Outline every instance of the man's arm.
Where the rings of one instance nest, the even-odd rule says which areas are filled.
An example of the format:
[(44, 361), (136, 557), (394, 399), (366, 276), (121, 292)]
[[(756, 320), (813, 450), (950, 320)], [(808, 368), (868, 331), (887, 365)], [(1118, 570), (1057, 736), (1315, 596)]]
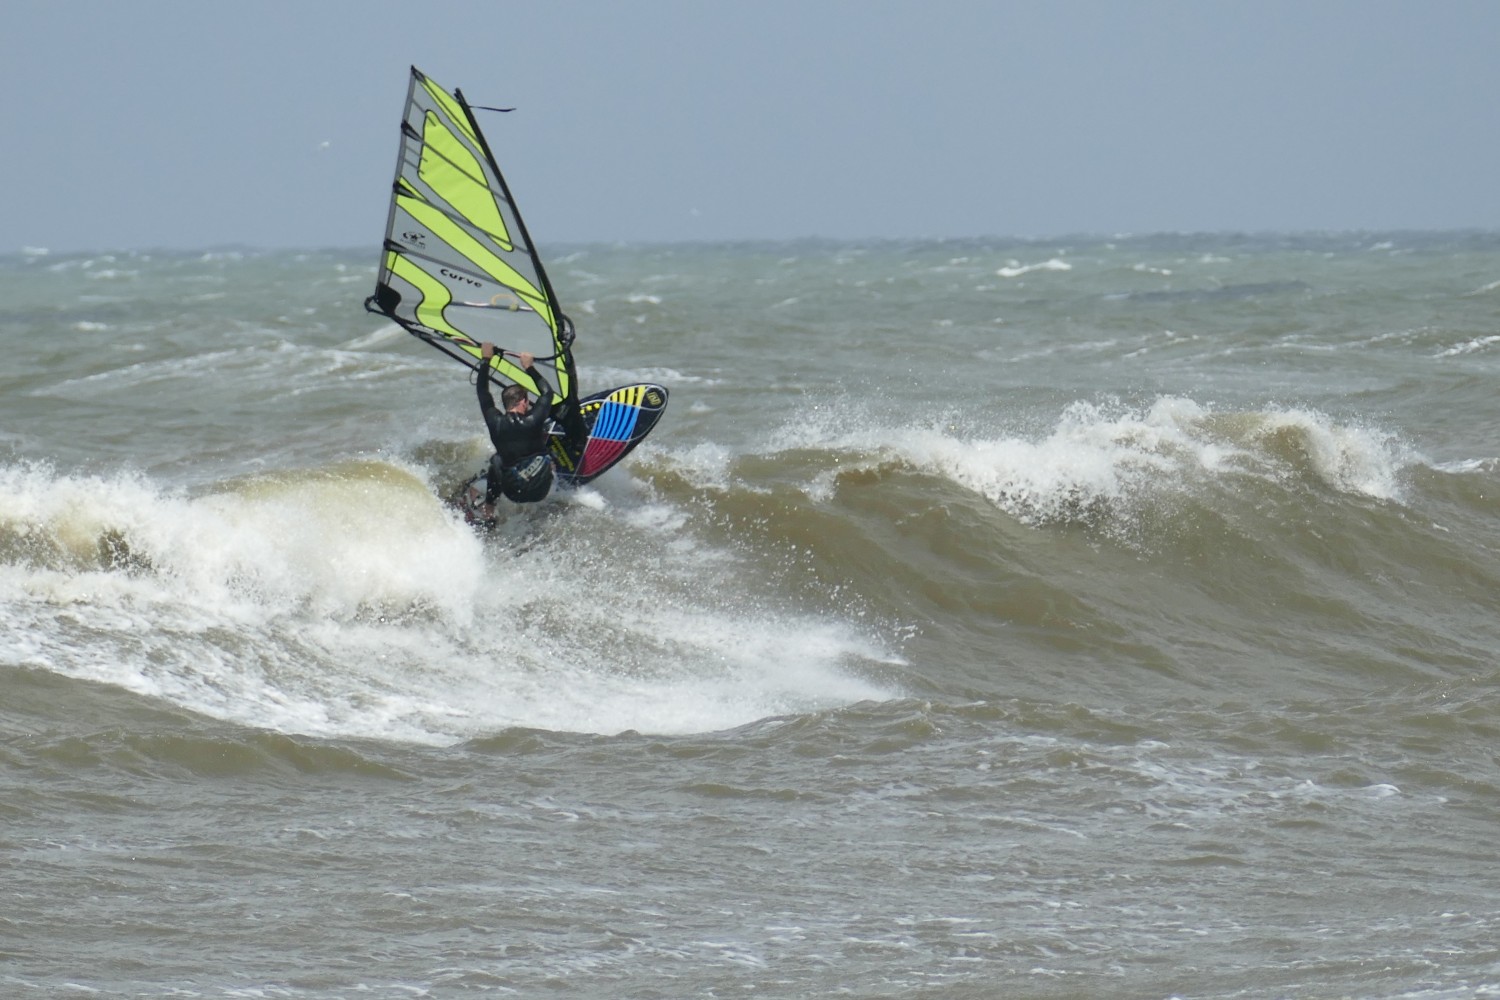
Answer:
[(538, 393), (538, 399), (522, 422), (526, 426), (533, 429), (544, 425), (551, 413), (553, 391), (550, 385), (535, 367), (533, 354), (523, 352), (518, 355), (520, 366), (532, 378)]
[(526, 368), (527, 373), (533, 378), (538, 390), (538, 397), (536, 402), (531, 408), (524, 421), (529, 427), (537, 427), (542, 425), (550, 418), (552, 406), (553, 390), (534, 365)]
[(488, 373), (490, 369), (489, 364), (495, 353), (495, 348), (492, 343), (486, 342), (481, 345), (481, 359), (483, 363), (477, 373), (477, 394), (482, 413), (488, 422), (490, 415), (497, 410), (491, 391)]
[(538, 395), (538, 404), (550, 407), (554, 391), (543, 375), (533, 365), (526, 368), (527, 373), (532, 377), (537, 387)]

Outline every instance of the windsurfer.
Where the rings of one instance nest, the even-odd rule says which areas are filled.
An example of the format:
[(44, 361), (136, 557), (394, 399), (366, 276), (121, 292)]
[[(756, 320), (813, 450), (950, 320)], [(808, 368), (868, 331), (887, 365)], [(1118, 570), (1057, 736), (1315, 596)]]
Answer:
[[(534, 366), (534, 356), (524, 352), (517, 355), (520, 367), (531, 377), (539, 392), (538, 401), (533, 405), (526, 390), (520, 385), (508, 385), (501, 392), (501, 408), (495, 405), (485, 370), (479, 373), (477, 392), (482, 413), (496, 454), (490, 460), (485, 501), (491, 507), (501, 494), (515, 503), (538, 502), (547, 496), (553, 483), (553, 463), (547, 449), (552, 402), (552, 388)], [(486, 342), (481, 345), (481, 358), (487, 367), (497, 350), (492, 343)]]

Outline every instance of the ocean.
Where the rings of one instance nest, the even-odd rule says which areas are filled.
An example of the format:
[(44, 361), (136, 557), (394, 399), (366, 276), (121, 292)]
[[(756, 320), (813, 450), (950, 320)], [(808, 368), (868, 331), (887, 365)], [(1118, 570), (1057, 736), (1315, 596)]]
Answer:
[(550, 274), (575, 325), (582, 391), (647, 379), (669, 387), (671, 403), (653, 434), (613, 472), (475, 534), (441, 502), (488, 457), (469, 371), (365, 310), (378, 250), (21, 253), (0, 257), (0, 997), (425, 997), (1500, 998), (1500, 232), (1401, 232), (546, 247)]

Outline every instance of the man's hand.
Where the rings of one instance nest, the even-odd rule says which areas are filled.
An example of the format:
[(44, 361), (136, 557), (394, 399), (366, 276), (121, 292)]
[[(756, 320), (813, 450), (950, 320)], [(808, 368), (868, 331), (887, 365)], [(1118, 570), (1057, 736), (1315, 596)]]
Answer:
[(496, 352), (494, 344), (490, 342), (484, 342), (480, 345), (481, 349), (480, 355), (482, 360), (487, 363), (492, 359)]
[(534, 361), (534, 356), (526, 352), (521, 352), (518, 356), (519, 366), (523, 371), (532, 368)]

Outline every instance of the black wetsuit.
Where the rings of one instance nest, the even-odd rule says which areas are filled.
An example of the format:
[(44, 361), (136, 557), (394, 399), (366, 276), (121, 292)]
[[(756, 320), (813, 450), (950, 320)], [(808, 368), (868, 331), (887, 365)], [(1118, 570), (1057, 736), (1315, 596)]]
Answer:
[(553, 463), (547, 452), (553, 390), (534, 366), (527, 370), (541, 394), (525, 416), (502, 411), (494, 403), (487, 375), (480, 371), (477, 392), (481, 409), (496, 454), (491, 458), (488, 476), (487, 502), (492, 503), (501, 494), (516, 503), (536, 502), (546, 497), (553, 483)]

